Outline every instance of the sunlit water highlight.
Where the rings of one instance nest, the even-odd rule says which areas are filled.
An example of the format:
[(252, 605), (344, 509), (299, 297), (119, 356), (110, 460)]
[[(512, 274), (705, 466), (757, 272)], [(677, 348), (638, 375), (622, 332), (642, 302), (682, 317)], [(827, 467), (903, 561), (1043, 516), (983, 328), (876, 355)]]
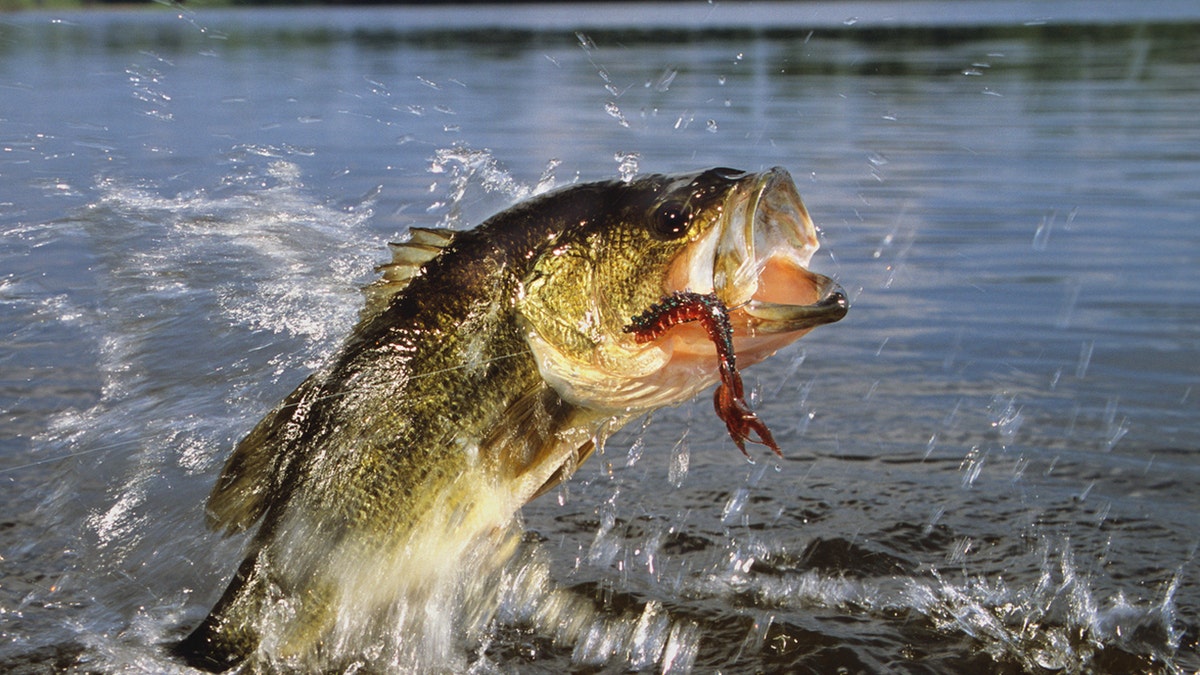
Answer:
[(408, 33), (401, 15), (384, 12), (25, 16), (1, 22), (0, 108), (0, 317), (6, 338), (0, 357), (0, 478), (6, 485), (0, 529), (0, 662), (8, 672), (182, 670), (159, 647), (201, 619), (233, 570), (244, 543), (204, 533), (201, 505), (229, 448), (274, 403), (335, 350), (361, 307), (359, 288), (409, 225), (466, 227), (515, 200), (573, 180), (718, 165), (790, 168), (826, 238), (816, 265), (852, 292), (852, 313), (745, 375), (788, 459), (745, 465), (702, 399), (622, 432), (566, 486), (527, 507), (513, 558), (398, 618), (393, 634), (364, 636), (346, 670), (423, 668), (481, 672), (644, 671), (683, 672), (1196, 672), (1200, 597), (1195, 564), (1200, 473), (1198, 288), (1196, 23), (1127, 23), (1106, 13), (1101, 28), (1058, 27), (1044, 15), (966, 30), (896, 29), (858, 5), (843, 23), (651, 36), (569, 23), (542, 31)]

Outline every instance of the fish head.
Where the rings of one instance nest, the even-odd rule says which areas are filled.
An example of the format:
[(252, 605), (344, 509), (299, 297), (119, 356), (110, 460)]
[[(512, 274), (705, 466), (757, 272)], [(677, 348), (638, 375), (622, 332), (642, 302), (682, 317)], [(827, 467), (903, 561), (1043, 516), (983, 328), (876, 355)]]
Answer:
[(788, 172), (778, 167), (758, 174), (719, 168), (685, 175), (650, 175), (622, 183), (605, 184), (596, 213), (564, 226), (537, 257), (521, 288), (517, 306), (527, 325), (526, 336), (543, 378), (569, 402), (599, 410), (632, 414), (684, 401), (719, 380), (717, 349), (703, 327), (691, 322), (673, 326), (648, 342), (640, 343), (625, 330), (631, 319), (678, 290), (715, 295), (728, 310), (739, 367), (759, 362), (819, 325), (840, 320), (848, 309), (845, 295), (835, 281), (807, 269), (819, 245), (816, 230)]

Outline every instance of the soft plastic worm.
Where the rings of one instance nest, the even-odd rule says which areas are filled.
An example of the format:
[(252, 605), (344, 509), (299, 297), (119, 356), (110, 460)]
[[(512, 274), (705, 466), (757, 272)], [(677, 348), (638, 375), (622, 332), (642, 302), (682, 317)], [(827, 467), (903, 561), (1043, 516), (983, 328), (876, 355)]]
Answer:
[[(640, 345), (655, 340), (672, 327), (683, 323), (700, 321), (717, 351), (721, 382), (714, 394), (714, 407), (718, 416), (724, 421), (731, 438), (744, 455), (750, 457), (745, 447), (745, 440), (760, 443), (770, 448), (778, 455), (783, 456), (770, 431), (745, 402), (743, 382), (736, 366), (731, 327), (727, 306), (714, 294), (703, 294), (687, 291), (676, 291), (637, 316), (633, 317), (630, 324), (624, 327), (624, 332), (631, 333)], [(757, 435), (758, 441), (750, 437), (751, 433)]]

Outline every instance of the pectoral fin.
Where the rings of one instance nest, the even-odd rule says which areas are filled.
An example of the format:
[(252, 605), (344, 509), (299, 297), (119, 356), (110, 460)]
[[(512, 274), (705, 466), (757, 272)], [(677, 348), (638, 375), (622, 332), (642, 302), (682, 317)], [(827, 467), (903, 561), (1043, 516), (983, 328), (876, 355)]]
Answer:
[(589, 415), (586, 411), (565, 401), (548, 385), (543, 382), (517, 399), (510, 405), (481, 445), (482, 450), (495, 465), (498, 478), (512, 484), (528, 501), (547, 492), (572, 475), (574, 471), (594, 450), (594, 440), (588, 429), (593, 426), (584, 417)]

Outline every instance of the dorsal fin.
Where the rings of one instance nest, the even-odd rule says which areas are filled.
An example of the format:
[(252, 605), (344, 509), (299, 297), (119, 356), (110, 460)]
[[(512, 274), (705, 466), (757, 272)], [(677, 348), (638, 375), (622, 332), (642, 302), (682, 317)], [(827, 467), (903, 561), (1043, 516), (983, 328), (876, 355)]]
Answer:
[(385, 310), (395, 296), (406, 287), (412, 279), (420, 275), (422, 267), (441, 253), (455, 238), (457, 231), (440, 228), (413, 227), (409, 229), (410, 239), (404, 243), (388, 243), (393, 259), (375, 269), (382, 277), (363, 289), (367, 299), (359, 319), (366, 321)]

